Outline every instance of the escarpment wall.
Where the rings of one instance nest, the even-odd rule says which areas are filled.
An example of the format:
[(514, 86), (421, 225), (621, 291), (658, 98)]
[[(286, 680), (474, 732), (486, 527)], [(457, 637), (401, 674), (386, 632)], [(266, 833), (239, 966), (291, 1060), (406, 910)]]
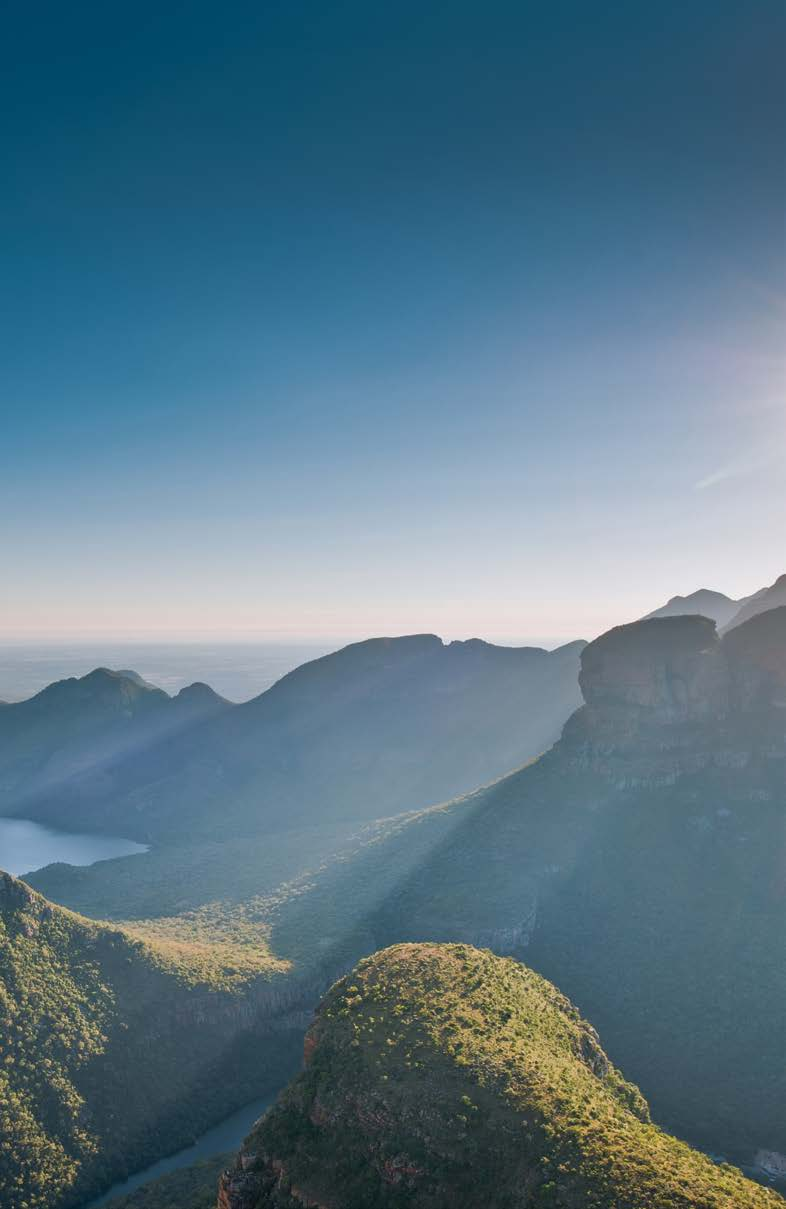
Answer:
[(758, 765), (765, 778), (767, 762), (786, 760), (786, 607), (761, 614), (720, 640), (712, 620), (692, 616), (652, 619), (611, 630), (583, 651), (580, 681), (585, 704), (565, 725), (561, 746), (572, 764), (600, 774), (621, 789), (673, 785), (679, 778), (711, 770), (755, 772)]

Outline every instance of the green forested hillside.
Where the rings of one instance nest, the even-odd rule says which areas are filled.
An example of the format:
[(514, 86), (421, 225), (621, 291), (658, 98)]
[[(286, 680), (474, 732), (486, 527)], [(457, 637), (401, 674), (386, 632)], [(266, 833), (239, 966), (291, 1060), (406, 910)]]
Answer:
[[(18, 881), (0, 873), (0, 1203), (4, 1209), (47, 1209), (77, 1205), (91, 1192), (165, 1151), (186, 1143), (244, 1097), (244, 1087), (252, 1094), (262, 1076), (254, 1055), (259, 1043), (246, 1026), (238, 997), (223, 989), (223, 977), (206, 977), (199, 966), (187, 970), (181, 953), (172, 959), (167, 946), (156, 947), (116, 929), (90, 922), (52, 905)], [(294, 1051), (284, 1030), (268, 1063), (274, 1085), (290, 1067)]]
[(296, 1209), (316, 1203), (338, 1209), (395, 1209), (444, 1206), (461, 1209), (527, 1209), (772, 1209), (784, 1201), (727, 1166), (718, 1166), (652, 1125), (645, 1099), (606, 1058), (594, 1031), (555, 987), (517, 962), (463, 945), (400, 945), (364, 960), (325, 997), (306, 1042), (306, 1067), (246, 1140), (238, 1165), (222, 1180), (222, 1204), (232, 1209)]

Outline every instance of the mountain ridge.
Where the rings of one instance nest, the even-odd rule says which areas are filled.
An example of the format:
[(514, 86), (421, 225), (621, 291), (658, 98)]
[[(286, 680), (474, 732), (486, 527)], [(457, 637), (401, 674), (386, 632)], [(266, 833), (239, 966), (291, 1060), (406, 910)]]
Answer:
[[(98, 794), (105, 788), (106, 767), (127, 756), (136, 757), (140, 749), (172, 737), (178, 730), (213, 717), (230, 706), (209, 688), (193, 685), (173, 697), (134, 674), (99, 667), (86, 675), (55, 682), (24, 701), (8, 704), (0, 713), (0, 812), (6, 815), (26, 811), (34, 818), (42, 803), (55, 801), (70, 786), (92, 781)], [(74, 823), (67, 811), (59, 821), (66, 827)]]
[(748, 621), (755, 616), (772, 609), (786, 605), (786, 574), (783, 574), (770, 586), (758, 592), (746, 600), (740, 602), (741, 607), (726, 625), (723, 632), (727, 632)]
[[(80, 767), (78, 779), (62, 778), (55, 796), (24, 795), (27, 817), (54, 824), (66, 817), (70, 826), (117, 833), (145, 842), (178, 842), (186, 815), (190, 832), (213, 834), (217, 810), (230, 825), (247, 834), (316, 822), (363, 821), (439, 802), (482, 784), (550, 747), (579, 698), (577, 678), (581, 643), (567, 644), (551, 653), (540, 648), (503, 648), (477, 640), (445, 644), (433, 634), (356, 643), (295, 669), (251, 702), (219, 708), (170, 734), (152, 735), (149, 743), (121, 745), (108, 758)], [(17, 808), (8, 794), (6, 811)]]
[(734, 600), (723, 593), (703, 588), (685, 596), (677, 595), (669, 599), (666, 604), (646, 615), (642, 620), (648, 620), (663, 617), (699, 614), (710, 618), (720, 626), (731, 620), (739, 609), (741, 602)]

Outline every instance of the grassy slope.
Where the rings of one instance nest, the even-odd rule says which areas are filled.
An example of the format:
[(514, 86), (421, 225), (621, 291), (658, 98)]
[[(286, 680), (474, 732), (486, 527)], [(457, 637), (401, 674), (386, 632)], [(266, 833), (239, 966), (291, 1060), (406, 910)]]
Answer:
[(228, 954), (235, 940), (240, 948), (256, 947), (256, 960), (266, 960), (273, 971), (285, 964), (296, 974), (307, 973), (318, 963), (335, 975), (336, 964), (351, 965), (372, 945), (367, 923), (379, 905), (438, 846), (471, 808), (477, 794), (444, 806), (380, 821), (360, 828), (332, 827), (287, 831), (254, 840), (244, 837), (175, 849), (154, 850), (137, 858), (106, 861), (84, 870), (57, 864), (30, 876), (30, 883), (47, 895), (91, 916), (104, 914), (147, 937), (226, 942)]
[[(555, 987), (518, 963), (466, 946), (400, 945), (366, 959), (327, 994), (307, 1043), (308, 1065), (252, 1133), (243, 1149), (256, 1157), (254, 1209), (317, 1202), (338, 1209), (381, 1209), (408, 1206), (496, 1207), (615, 1209), (756, 1209), (783, 1204), (778, 1195), (748, 1181), (732, 1168), (716, 1165), (651, 1124), (645, 1100), (606, 1060), (593, 1031)], [(277, 1182), (268, 1160), (283, 1162), (286, 1178)]]

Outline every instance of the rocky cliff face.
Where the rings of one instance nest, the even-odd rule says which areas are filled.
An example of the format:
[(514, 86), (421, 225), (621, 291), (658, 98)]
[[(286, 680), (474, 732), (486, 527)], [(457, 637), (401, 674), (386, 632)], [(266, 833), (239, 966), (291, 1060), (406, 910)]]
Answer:
[(747, 713), (764, 710), (786, 711), (786, 607), (780, 607), (761, 614), (750, 621), (730, 631), (723, 640), (722, 646), (729, 663), (732, 686), (731, 704), (736, 711)]
[(729, 707), (729, 671), (713, 622), (704, 617), (677, 617), (643, 621), (613, 629), (589, 645), (583, 653), (579, 681), (585, 701), (594, 711), (597, 718), (602, 719), (605, 711), (646, 711), (648, 721), (659, 724), (701, 722), (721, 716)]
[(651, 619), (614, 629), (584, 649), (579, 683), (586, 703), (565, 726), (563, 743), (574, 764), (596, 771), (621, 788), (673, 785), (680, 777), (710, 769), (748, 769), (754, 762), (786, 759), (786, 607), (761, 614), (719, 640), (714, 623), (707, 618), (686, 616)]

